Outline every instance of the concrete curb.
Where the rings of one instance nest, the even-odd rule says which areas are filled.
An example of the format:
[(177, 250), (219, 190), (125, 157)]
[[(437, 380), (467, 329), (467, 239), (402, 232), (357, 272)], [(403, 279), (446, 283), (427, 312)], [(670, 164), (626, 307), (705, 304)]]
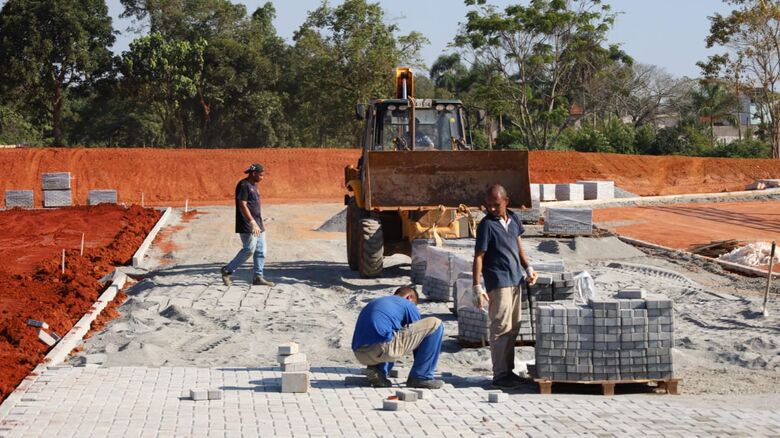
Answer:
[[(622, 241), (637, 246), (645, 247), (662, 251), (681, 253), (703, 261), (716, 263), (720, 265), (726, 270), (733, 271), (753, 276), (764, 277), (768, 277), (768, 272), (754, 268), (726, 261), (711, 258), (673, 248), (667, 247), (628, 237), (618, 235), (617, 237)], [(772, 273), (772, 279), (780, 278), (780, 273)]]
[(157, 235), (172, 214), (172, 207), (167, 207), (156, 224), (135, 253), (132, 258), (132, 267), (140, 267), (146, 254)]
[(544, 202), (541, 204), (542, 214), (545, 208), (572, 208), (576, 207), (595, 208), (605, 208), (628, 207), (651, 205), (697, 203), (705, 203), (728, 202), (744, 200), (780, 199), (780, 189), (766, 189), (762, 190), (717, 193), (691, 194), (626, 198), (617, 198), (605, 200), (573, 201), (560, 201)]
[(12, 408), (23, 396), (31, 385), (49, 368), (59, 366), (67, 358), (71, 351), (81, 343), (84, 336), (89, 330), (92, 322), (96, 319), (109, 302), (113, 300), (117, 294), (124, 286), (127, 280), (127, 275), (116, 269), (112, 275), (112, 282), (100, 296), (90, 309), (52, 349), (45, 356), (42, 363), (36, 366), (31, 372), (3, 402), (0, 406), (0, 420), (7, 416)]

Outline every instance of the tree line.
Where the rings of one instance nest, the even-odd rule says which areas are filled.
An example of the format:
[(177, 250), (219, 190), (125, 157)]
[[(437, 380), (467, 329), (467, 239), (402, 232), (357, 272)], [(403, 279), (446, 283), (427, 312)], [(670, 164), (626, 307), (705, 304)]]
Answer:
[[(602, 0), (533, 0), (499, 9), (484, 0), (464, 0), (469, 9), (450, 49), (427, 67), (419, 52), (429, 40), (420, 32), (403, 33), (388, 19), (380, 5), (366, 0), (347, 0), (334, 7), (326, 1), (308, 13), (289, 43), (279, 36), (273, 24), (275, 9), (270, 2), (252, 11), (229, 0), (121, 0), (123, 18), (131, 18), (137, 29), (127, 51), (112, 54), (116, 33), (105, 0), (5, 0), (0, 15), (0, 144), (115, 147), (135, 146), (207, 148), (301, 146), (357, 147), (361, 126), (354, 117), (353, 104), (392, 95), (394, 67), (407, 64), (416, 68), (416, 98), (461, 98), (468, 111), (468, 139), (478, 148), (562, 149), (599, 152), (760, 157), (778, 157), (780, 102), (773, 89), (780, 72), (779, 4), (769, 0), (725, 0), (735, 8), (730, 16), (713, 15), (707, 47), (724, 47), (724, 53), (701, 61), (702, 78), (675, 78), (659, 67), (638, 63), (618, 45), (607, 43), (607, 33), (618, 17)], [(723, 124), (737, 129), (736, 137), (717, 142)]]

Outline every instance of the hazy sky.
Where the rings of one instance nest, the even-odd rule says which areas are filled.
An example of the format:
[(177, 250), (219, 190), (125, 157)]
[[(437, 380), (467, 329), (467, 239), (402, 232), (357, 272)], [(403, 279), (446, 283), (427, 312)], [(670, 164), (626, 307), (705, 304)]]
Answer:
[[(716, 12), (726, 13), (730, 10), (720, 0), (605, 0), (616, 11), (621, 12), (610, 35), (611, 42), (622, 44), (623, 49), (638, 62), (658, 65), (677, 76), (699, 76), (699, 71), (695, 63), (706, 58), (709, 53), (705, 48), (704, 40), (710, 27), (707, 17)], [(421, 32), (431, 41), (423, 50), (424, 59), (430, 65), (447, 47), (453, 38), (468, 9), (461, 0), (379, 0), (386, 12), (388, 19), (397, 24), (404, 34), (414, 30)], [(278, 15), (275, 23), (278, 33), (289, 41), (293, 33), (305, 19), (307, 12), (319, 6), (320, 0), (273, 0)], [(125, 32), (130, 22), (117, 20), (122, 10), (120, 0), (108, 0), (110, 11), (115, 20), (114, 27), (122, 32), (113, 49), (118, 52), (126, 50), (134, 35)], [(250, 13), (267, 0), (240, 0), (247, 8)], [(516, 4), (519, 0), (489, 0), (489, 2), (500, 7), (510, 4)], [(332, 5), (340, 4), (340, 0), (331, 0)]]

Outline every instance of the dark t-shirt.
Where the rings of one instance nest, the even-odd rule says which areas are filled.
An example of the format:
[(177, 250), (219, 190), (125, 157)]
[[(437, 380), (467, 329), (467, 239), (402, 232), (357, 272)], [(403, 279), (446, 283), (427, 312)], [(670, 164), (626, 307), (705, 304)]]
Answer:
[(242, 201), (247, 201), (247, 205), (250, 212), (261, 229), (264, 229), (261, 213), (261, 207), (260, 194), (255, 184), (243, 178), (237, 185), (235, 190), (236, 208), (236, 220), (235, 233), (252, 233), (252, 228), (251, 223), (245, 219), (240, 207)]
[(478, 226), (475, 247), (475, 252), (485, 252), (483, 260), (483, 276), (488, 292), (497, 288), (518, 286), (523, 278), (519, 255), (518, 237), (524, 233), (524, 229), (518, 217), (515, 213), (508, 211), (508, 216), (511, 220), (507, 230), (503, 226), (498, 217), (489, 214), (484, 217)]

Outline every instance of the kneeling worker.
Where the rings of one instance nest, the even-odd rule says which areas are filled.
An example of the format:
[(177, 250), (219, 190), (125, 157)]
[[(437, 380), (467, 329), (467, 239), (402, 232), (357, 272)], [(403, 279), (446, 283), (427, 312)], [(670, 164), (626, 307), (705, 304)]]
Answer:
[(373, 387), (391, 387), (391, 382), (387, 377), (396, 360), (413, 352), (414, 362), (407, 381), (407, 387), (437, 389), (443, 385), (442, 381), (433, 378), (441, 348), (444, 328), (440, 319), (432, 317), (422, 319), (416, 306), (418, 302), (418, 293), (410, 287), (401, 287), (391, 296), (377, 298), (368, 303), (358, 316), (352, 343), (352, 348), (358, 361), (367, 366), (366, 374)]

